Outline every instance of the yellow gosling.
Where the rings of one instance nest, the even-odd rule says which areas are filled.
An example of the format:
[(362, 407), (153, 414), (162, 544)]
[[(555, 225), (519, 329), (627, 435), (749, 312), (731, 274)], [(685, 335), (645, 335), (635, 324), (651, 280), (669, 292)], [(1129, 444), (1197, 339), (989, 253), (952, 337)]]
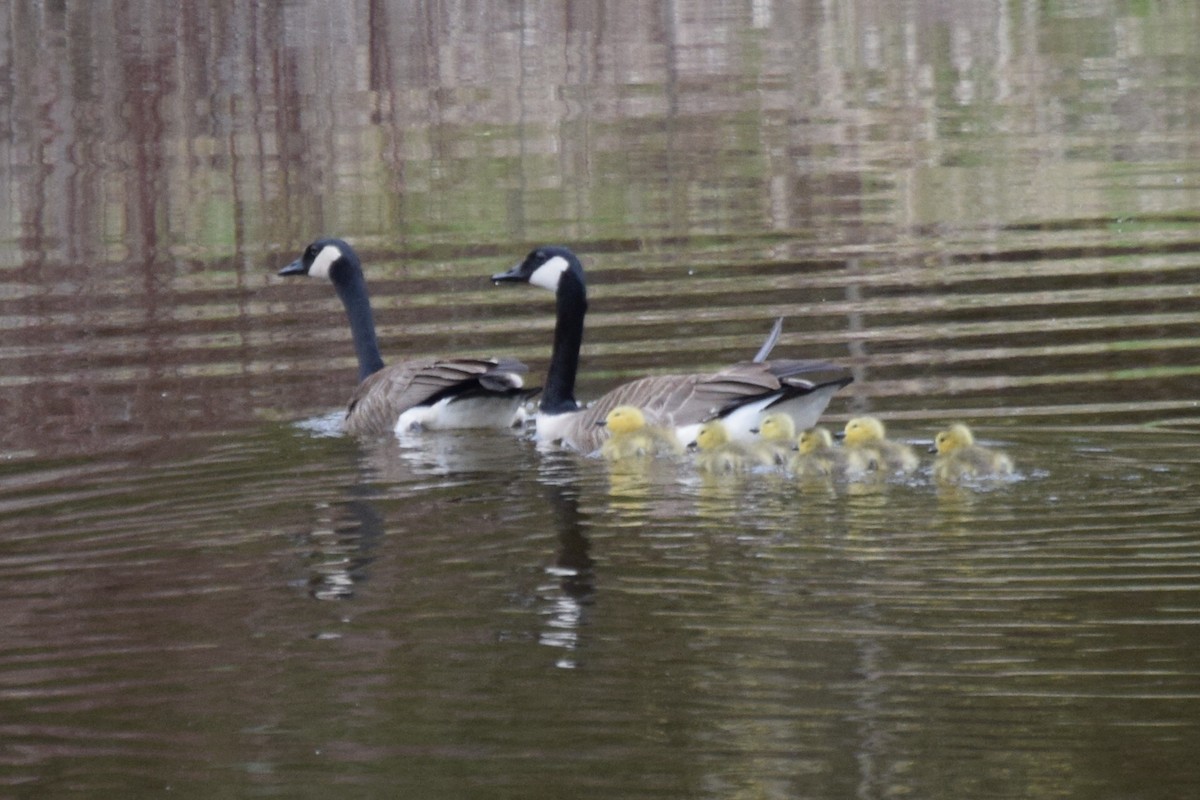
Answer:
[(782, 412), (772, 412), (763, 416), (757, 428), (752, 430), (757, 436), (750, 449), (752, 456), (761, 463), (768, 466), (784, 466), (794, 455), (795, 424), (790, 415)]
[(919, 465), (919, 458), (911, 447), (903, 443), (887, 439), (884, 425), (878, 418), (867, 416), (852, 419), (846, 423), (843, 442), (847, 451), (874, 462), (874, 468), (884, 472), (899, 472), (905, 474), (912, 473)]
[(646, 421), (643, 412), (638, 408), (631, 406), (617, 406), (606, 415), (603, 425), (609, 431), (610, 437), (603, 441), (600, 449), (601, 455), (606, 461), (616, 461), (633, 458), (645, 457), (652, 454), (653, 443), (646, 431)]
[(975, 444), (973, 433), (965, 424), (957, 423), (936, 434), (934, 448), (937, 454), (933, 470), (934, 478), (945, 481), (956, 481), (966, 479), (1005, 476), (1013, 472), (1012, 460), (1005, 453)]
[(797, 451), (788, 464), (788, 469), (799, 477), (816, 477), (858, 475), (873, 469), (873, 460), (861, 451), (835, 447), (831, 432), (821, 425), (804, 431), (799, 435)]
[(696, 449), (695, 464), (698, 470), (710, 473), (719, 474), (743, 472), (750, 466), (744, 452), (732, 441), (724, 424), (719, 420), (712, 420), (701, 425), (693, 442), (689, 445), (689, 449)]
[(600, 450), (602, 458), (611, 461), (678, 453), (679, 447), (672, 432), (658, 427), (648, 425), (644, 414), (639, 407), (624, 405), (613, 408), (606, 416), (603, 425), (611, 434), (602, 444)]

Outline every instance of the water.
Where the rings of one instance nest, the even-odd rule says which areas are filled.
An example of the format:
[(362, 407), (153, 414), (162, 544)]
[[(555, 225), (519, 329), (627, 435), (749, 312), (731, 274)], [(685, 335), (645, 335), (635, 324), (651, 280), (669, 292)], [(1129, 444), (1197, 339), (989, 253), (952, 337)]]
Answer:
[[(1187, 3), (781, 3), (590, 6), (258, 3), (176, 10), (131, 4), (20, 4), (0, 19), (0, 165), (8, 191), (0, 195), (0, 642), (0, 793), (7, 796), (816, 797), (1182, 797), (1196, 793), (1200, 702), (1200, 538), (1198, 520), (1200, 167), (1195, 154), (1200, 14)], [(830, 425), (869, 411), (922, 450), (947, 420), (964, 419), (1018, 463), (1013, 481), (946, 488), (927, 474), (884, 483), (801, 483), (771, 474), (713, 481), (666, 462), (637, 473), (538, 448), (518, 434), (453, 434), (361, 443), (335, 434), (355, 374), (348, 332), (329, 286), (274, 277), (312, 237), (345, 236), (364, 256), (385, 355), (508, 352), (544, 371), (553, 321), (549, 294), (486, 281), (541, 241), (569, 244), (585, 257), (592, 293), (579, 396), (645, 373), (707, 369), (752, 355), (776, 315), (787, 319), (777, 354), (846, 363), (857, 379), (829, 408)]]

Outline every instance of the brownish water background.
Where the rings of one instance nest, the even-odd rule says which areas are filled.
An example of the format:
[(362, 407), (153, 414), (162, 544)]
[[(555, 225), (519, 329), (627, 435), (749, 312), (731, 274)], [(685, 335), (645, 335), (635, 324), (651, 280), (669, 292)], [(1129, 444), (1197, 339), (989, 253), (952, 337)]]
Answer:
[[(14, 3), (0, 21), (0, 616), (0, 785), (12, 796), (111, 796), (714, 797), (1182, 797), (1200, 784), (1193, 754), (1200, 714), (1200, 540), (1197, 530), (1200, 267), (1200, 10), (1187, 2), (754, 2), (730, 3), (204, 3)], [(647, 372), (707, 369), (752, 354), (775, 316), (787, 317), (779, 355), (835, 359), (857, 376), (830, 408), (831, 425), (860, 410), (881, 414), (897, 435), (923, 445), (946, 419), (966, 419), (1018, 461), (1019, 480), (981, 491), (938, 488), (924, 473), (904, 484), (807, 487), (761, 476), (729, 486), (670, 468), (630, 479), (591, 461), (541, 454), (516, 436), (448, 436), (362, 444), (326, 434), (355, 377), (348, 331), (330, 287), (273, 277), (312, 237), (346, 237), (364, 256), (385, 355), (510, 352), (544, 371), (553, 319), (548, 294), (486, 282), (539, 242), (567, 243), (584, 256), (592, 286), (580, 396)]]

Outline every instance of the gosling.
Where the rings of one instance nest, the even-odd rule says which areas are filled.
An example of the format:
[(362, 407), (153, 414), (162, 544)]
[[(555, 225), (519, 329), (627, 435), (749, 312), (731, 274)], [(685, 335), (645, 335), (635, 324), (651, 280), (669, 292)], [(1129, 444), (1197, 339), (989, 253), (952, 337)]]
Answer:
[(688, 445), (688, 449), (696, 451), (695, 464), (700, 471), (716, 474), (728, 474), (746, 471), (750, 464), (743, 450), (730, 439), (727, 428), (720, 420), (712, 420), (701, 425), (694, 441)]
[(821, 425), (804, 431), (799, 435), (797, 452), (788, 462), (788, 469), (800, 478), (811, 477), (846, 476), (860, 475), (874, 468), (873, 458), (859, 449), (843, 448), (836, 448), (831, 432)]
[(601, 456), (609, 462), (679, 453), (680, 448), (671, 430), (649, 425), (641, 408), (623, 404), (612, 409), (600, 424), (610, 432), (610, 437), (603, 442), (600, 449)]
[(872, 462), (875, 469), (883, 472), (909, 474), (919, 466), (919, 459), (914, 450), (904, 443), (887, 439), (884, 425), (878, 418), (867, 416), (851, 419), (845, 426), (843, 443), (848, 451), (853, 451)]
[(772, 412), (763, 416), (757, 428), (751, 430), (758, 435), (749, 450), (756, 460), (767, 466), (785, 466), (793, 456), (795, 449), (795, 424), (790, 415), (782, 412)]
[(937, 454), (933, 469), (934, 478), (945, 481), (957, 481), (967, 479), (1007, 476), (1013, 473), (1013, 463), (1005, 453), (975, 444), (973, 433), (965, 424), (956, 423), (936, 435), (933, 449)]

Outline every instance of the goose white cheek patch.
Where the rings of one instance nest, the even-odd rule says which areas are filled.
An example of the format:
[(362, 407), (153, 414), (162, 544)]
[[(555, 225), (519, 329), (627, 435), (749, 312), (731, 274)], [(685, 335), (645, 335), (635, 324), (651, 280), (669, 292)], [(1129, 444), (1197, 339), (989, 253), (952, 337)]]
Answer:
[(333, 245), (326, 245), (316, 257), (309, 268), (308, 273), (309, 277), (328, 279), (332, 265), (343, 256), (340, 249)]
[(554, 256), (541, 265), (530, 276), (528, 283), (551, 291), (556, 291), (560, 277), (569, 267), (568, 261), (560, 256)]

